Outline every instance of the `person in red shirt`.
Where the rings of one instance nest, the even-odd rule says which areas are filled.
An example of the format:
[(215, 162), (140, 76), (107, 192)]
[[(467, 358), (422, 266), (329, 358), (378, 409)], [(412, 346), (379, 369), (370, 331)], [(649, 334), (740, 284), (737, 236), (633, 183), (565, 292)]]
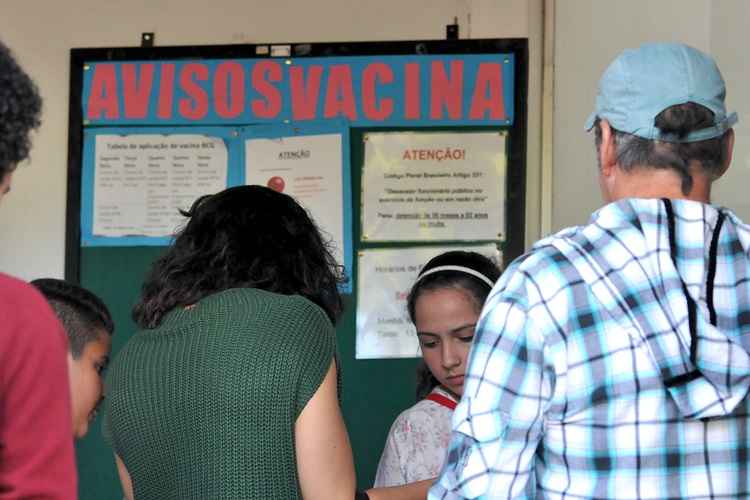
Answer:
[[(38, 499), (43, 500), (68, 500), (77, 498), (77, 479), (72, 434), (72, 418), (67, 366), (67, 341), (62, 327), (44, 298), (29, 285), (9, 276), (0, 273), (0, 500)], [(40, 125), (41, 99), (33, 82), (18, 64), (7, 47), (0, 42), (0, 199), (9, 192), (13, 173), (17, 164), (28, 157), (30, 146), (29, 133)]]

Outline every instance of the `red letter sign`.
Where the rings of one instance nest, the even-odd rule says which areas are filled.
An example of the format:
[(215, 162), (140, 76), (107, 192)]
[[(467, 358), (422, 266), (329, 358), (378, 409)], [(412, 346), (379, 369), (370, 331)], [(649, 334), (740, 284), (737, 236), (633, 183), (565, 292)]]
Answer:
[(315, 119), (322, 72), (322, 66), (319, 65), (309, 66), (308, 80), (305, 83), (304, 74), (304, 68), (299, 66), (290, 68), (289, 72), (292, 109), (293, 119), (298, 120), (310, 120)]
[(245, 96), (244, 75), (244, 71), (241, 65), (236, 62), (222, 62), (217, 66), (213, 86), (216, 112), (221, 118), (234, 118), (240, 115), (244, 107)]
[(381, 100), (379, 108), (376, 103), (377, 97), (375, 87), (377, 79), (384, 83), (391, 83), (393, 80), (393, 73), (390, 67), (383, 63), (374, 63), (367, 66), (363, 72), (362, 83), (362, 100), (363, 112), (368, 119), (381, 121), (387, 119), (393, 111), (393, 99), (390, 98)]
[(174, 63), (167, 63), (161, 65), (159, 91), (159, 101), (157, 113), (158, 118), (167, 119), (171, 118), (172, 114), (174, 91), (175, 67)]
[(103, 63), (94, 65), (94, 73), (92, 79), (91, 91), (89, 97), (87, 119), (92, 120), (99, 119), (103, 111), (106, 119), (115, 119), (119, 118), (118, 105), (117, 86), (115, 69), (115, 65), (110, 63)]
[[(277, 82), (282, 79), (282, 71), (279, 63), (272, 61), (259, 61), (253, 68), (251, 77), (253, 86), (259, 93), (265, 97), (265, 100), (259, 99), (253, 99), (251, 106), (253, 112), (256, 116), (264, 118), (274, 118), (280, 113), (282, 101), (280, 91), (269, 81)], [(268, 81), (263, 77), (268, 73)]]
[(180, 114), (187, 119), (198, 120), (204, 118), (208, 111), (208, 99), (206, 91), (197, 84), (193, 79), (193, 74), (199, 80), (204, 81), (208, 79), (209, 72), (206, 65), (197, 63), (190, 63), (183, 66), (180, 76), (180, 84), (182, 88), (189, 97), (180, 99), (179, 106)]
[(154, 63), (140, 63), (141, 80), (139, 85), (136, 75), (136, 65), (132, 63), (125, 63), (121, 66), (122, 70), (124, 105), (124, 112), (125, 118), (145, 118), (148, 112), (148, 104), (153, 81), (154, 67)]
[(332, 118), (343, 114), (353, 121), (357, 118), (355, 102), (353, 92), (351, 68), (348, 64), (330, 65), (329, 72), (328, 85), (326, 94), (324, 116), (327, 118)]
[(431, 86), (431, 100), (430, 117), (433, 119), (442, 119), (443, 115), (443, 104), (447, 107), (449, 118), (456, 120), (460, 119), (462, 110), (463, 70), (463, 61), (459, 60), (451, 61), (450, 69), (451, 74), (450, 79), (446, 74), (442, 61), (433, 61), (432, 65)]
[(490, 119), (495, 120), (505, 120), (506, 116), (504, 108), (503, 95), (502, 65), (498, 63), (480, 63), (477, 74), (472, 100), (469, 118), (479, 120), (484, 119), (486, 110), (490, 110)]

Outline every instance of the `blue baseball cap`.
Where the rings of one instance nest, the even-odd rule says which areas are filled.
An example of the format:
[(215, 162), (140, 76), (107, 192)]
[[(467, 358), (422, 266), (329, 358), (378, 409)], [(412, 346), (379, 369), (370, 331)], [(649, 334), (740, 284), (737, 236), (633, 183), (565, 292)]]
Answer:
[[(584, 129), (591, 130), (597, 117), (608, 121), (614, 129), (647, 139), (671, 142), (695, 142), (721, 136), (737, 122), (737, 113), (727, 114), (724, 101), (726, 92), (724, 80), (714, 60), (703, 52), (683, 44), (675, 43), (650, 43), (623, 52), (609, 65), (599, 82), (595, 111), (588, 118)], [(655, 117), (669, 106), (692, 102), (706, 107), (714, 113), (714, 122), (712, 126), (691, 132), (683, 137), (662, 133), (655, 125)]]

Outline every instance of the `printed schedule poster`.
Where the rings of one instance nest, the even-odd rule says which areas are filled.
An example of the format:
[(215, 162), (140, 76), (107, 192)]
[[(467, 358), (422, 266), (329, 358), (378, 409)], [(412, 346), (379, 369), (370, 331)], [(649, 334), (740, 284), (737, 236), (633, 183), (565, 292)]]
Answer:
[(431, 258), (450, 250), (462, 250), (473, 251), (487, 256), (499, 265), (501, 257), (495, 243), (476, 246), (450, 247), (422, 247), (364, 250), (359, 252), (358, 269), (358, 279), (356, 351), (356, 359), (420, 357), (421, 353), (415, 329), (409, 318), (406, 301), (408, 293), (422, 268)]
[(118, 237), (135, 236), (158, 237), (170, 237), (185, 219), (178, 211), (188, 209), (198, 197), (224, 190), (227, 185), (228, 157), (227, 148), (222, 138), (199, 135), (140, 135), (96, 135), (93, 195), (93, 236)]
[(339, 263), (344, 263), (344, 223), (342, 166), (342, 135), (338, 133), (330, 134), (290, 136), (278, 138), (250, 138), (245, 141), (245, 166), (246, 184), (262, 185), (291, 196), (307, 209), (326, 239), (332, 241), (334, 247), (334, 256)]
[(365, 156), (362, 177), (362, 240), (370, 241), (503, 240), (507, 154), (505, 132), (488, 132), (458, 133), (385, 132), (365, 134)]

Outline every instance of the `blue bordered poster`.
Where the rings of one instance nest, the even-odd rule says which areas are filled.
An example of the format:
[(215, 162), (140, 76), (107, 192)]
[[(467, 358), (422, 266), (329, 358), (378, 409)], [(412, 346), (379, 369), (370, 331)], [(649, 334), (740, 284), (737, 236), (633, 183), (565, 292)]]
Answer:
[(168, 128), (161, 127), (87, 128), (84, 137), (84, 157), (82, 177), (82, 208), (81, 212), (82, 246), (161, 246), (169, 244), (173, 234), (185, 220), (179, 211), (189, 209), (195, 199), (203, 195), (215, 193), (239, 182), (240, 174), (241, 143), (236, 139), (239, 133), (235, 128), (211, 127)]
[[(351, 278), (352, 261), (351, 208), (351, 188), (349, 154), (349, 127), (344, 121), (333, 120), (328, 122), (247, 127), (241, 133), (244, 149), (244, 183), (262, 185), (294, 197), (309, 213), (330, 245), (337, 262), (343, 263), (347, 277)], [(351, 281), (343, 288), (346, 293), (351, 293)]]

